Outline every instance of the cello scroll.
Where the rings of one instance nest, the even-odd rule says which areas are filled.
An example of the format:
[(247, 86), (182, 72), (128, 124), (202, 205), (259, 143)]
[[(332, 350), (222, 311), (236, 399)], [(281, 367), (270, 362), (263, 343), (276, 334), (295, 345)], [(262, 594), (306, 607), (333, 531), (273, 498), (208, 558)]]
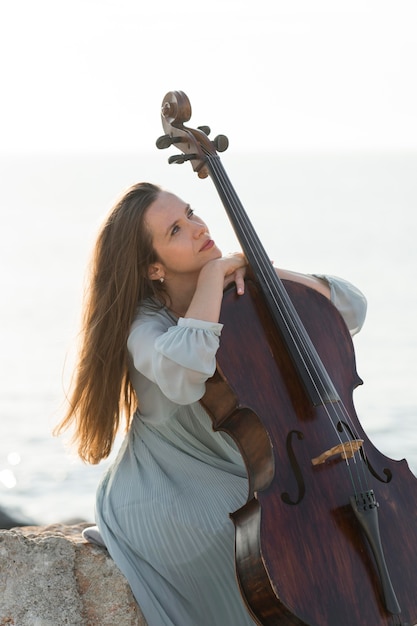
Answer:
[(174, 155), (169, 158), (169, 164), (176, 163), (181, 164), (189, 160), (193, 168), (200, 178), (205, 178), (210, 175), (206, 164), (207, 155), (215, 155), (226, 150), (228, 146), (228, 138), (224, 135), (218, 135), (212, 142), (208, 137), (211, 129), (207, 126), (201, 126), (194, 130), (183, 125), (191, 119), (191, 106), (188, 97), (181, 91), (172, 91), (167, 94), (162, 102), (161, 113), (162, 124), (166, 134), (158, 138), (156, 145), (160, 150), (175, 145), (182, 151), (183, 155)]

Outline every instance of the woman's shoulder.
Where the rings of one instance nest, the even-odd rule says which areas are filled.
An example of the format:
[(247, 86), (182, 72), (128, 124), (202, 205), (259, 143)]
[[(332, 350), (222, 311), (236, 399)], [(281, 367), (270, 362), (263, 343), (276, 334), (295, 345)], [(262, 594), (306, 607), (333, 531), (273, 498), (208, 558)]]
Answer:
[(167, 328), (176, 324), (177, 321), (167, 308), (154, 300), (150, 298), (139, 305), (136, 310), (135, 316), (131, 325), (130, 332), (139, 327), (146, 325), (147, 329), (153, 326)]

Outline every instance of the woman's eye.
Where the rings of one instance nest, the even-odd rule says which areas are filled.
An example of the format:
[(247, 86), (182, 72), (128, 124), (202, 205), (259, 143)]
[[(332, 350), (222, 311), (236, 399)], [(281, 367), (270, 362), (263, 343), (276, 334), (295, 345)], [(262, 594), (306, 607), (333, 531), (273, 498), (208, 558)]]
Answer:
[[(172, 228), (171, 235), (175, 235), (180, 229), (180, 226), (177, 224)], [(191, 219), (194, 215), (194, 211), (193, 209), (189, 209), (187, 212), (187, 219)]]

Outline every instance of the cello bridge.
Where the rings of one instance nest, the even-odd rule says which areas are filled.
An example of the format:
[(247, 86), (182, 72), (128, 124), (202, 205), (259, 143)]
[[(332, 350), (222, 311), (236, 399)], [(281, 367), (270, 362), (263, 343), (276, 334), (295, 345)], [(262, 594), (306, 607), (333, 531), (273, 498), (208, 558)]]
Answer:
[(333, 447), (314, 458), (311, 461), (313, 465), (318, 465), (324, 463), (328, 459), (332, 457), (340, 455), (341, 459), (346, 460), (352, 458), (357, 451), (362, 447), (363, 443), (363, 439), (356, 439), (352, 440), (349, 440), (343, 443), (341, 443)]

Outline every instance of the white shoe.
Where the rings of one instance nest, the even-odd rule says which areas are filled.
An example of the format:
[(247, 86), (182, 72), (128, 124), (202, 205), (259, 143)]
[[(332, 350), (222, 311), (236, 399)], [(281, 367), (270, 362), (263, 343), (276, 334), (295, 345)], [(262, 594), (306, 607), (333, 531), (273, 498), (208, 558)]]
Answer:
[(104, 547), (106, 547), (99, 530), (97, 526), (93, 526), (85, 528), (82, 532), (82, 535), (85, 540), (91, 543)]

